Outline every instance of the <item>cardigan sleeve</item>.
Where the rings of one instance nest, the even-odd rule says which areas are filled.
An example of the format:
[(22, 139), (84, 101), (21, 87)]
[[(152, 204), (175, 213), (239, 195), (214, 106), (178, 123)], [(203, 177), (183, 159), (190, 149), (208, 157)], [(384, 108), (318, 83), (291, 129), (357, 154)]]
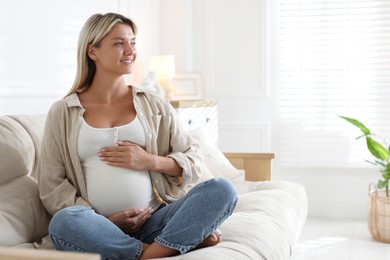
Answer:
[(88, 207), (92, 207), (86, 200), (82, 198), (79, 191), (76, 187), (77, 179), (73, 170), (68, 170), (70, 158), (67, 143), (66, 133), (67, 131), (66, 122), (63, 110), (64, 105), (57, 101), (51, 108), (46, 118), (41, 148), (41, 156), (39, 162), (38, 182), (39, 194), (43, 204), (50, 214), (54, 215), (59, 210), (66, 207), (78, 205), (82, 205)]
[(188, 134), (176, 112), (172, 106), (170, 106), (170, 114), (172, 119), (170, 129), (171, 151), (167, 156), (175, 159), (179, 166), (183, 168), (183, 172), (181, 184), (184, 188), (191, 186), (199, 181), (201, 173), (201, 166), (203, 162), (203, 158), (200, 151), (200, 147), (197, 141)]
[(186, 192), (198, 182), (200, 178), (203, 160), (198, 143), (188, 134), (181, 120), (172, 106), (165, 98), (149, 93), (132, 86), (133, 92), (135, 109), (144, 127), (147, 138), (146, 151), (149, 153), (174, 159), (183, 170), (182, 177), (174, 177), (166, 175), (160, 172), (150, 171), (151, 180), (154, 188), (162, 199), (168, 202), (176, 200), (183, 196)]

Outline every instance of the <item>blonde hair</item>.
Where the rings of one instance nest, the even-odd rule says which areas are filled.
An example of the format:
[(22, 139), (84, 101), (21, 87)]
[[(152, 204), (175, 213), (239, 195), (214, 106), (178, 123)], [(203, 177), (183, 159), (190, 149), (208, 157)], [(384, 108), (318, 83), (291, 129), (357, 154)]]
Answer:
[(115, 13), (107, 13), (105, 14), (94, 14), (85, 23), (80, 32), (78, 44), (77, 57), (77, 70), (75, 80), (72, 87), (66, 96), (68, 96), (74, 93), (86, 90), (92, 83), (96, 70), (95, 62), (88, 56), (88, 47), (90, 46), (99, 47), (102, 40), (111, 30), (117, 23), (128, 24), (132, 29), (135, 35), (137, 32), (137, 28), (135, 23), (130, 19), (122, 15)]

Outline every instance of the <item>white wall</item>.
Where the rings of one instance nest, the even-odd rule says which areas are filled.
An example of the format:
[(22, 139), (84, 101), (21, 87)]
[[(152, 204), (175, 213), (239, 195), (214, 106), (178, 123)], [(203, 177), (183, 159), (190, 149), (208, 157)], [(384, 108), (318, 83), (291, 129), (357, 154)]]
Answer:
[(158, 52), (158, 35), (156, 31), (158, 4), (156, 0), (137, 1), (133, 0), (98, 0), (64, 0), (60, 1), (44, 0), (2, 0), (0, 4), (0, 30), (2, 34), (0, 44), (0, 114), (33, 113), (45, 113), (53, 102), (64, 95), (70, 88), (74, 79), (76, 68), (76, 49), (79, 31), (87, 18), (94, 13), (118, 12), (133, 17), (139, 28), (138, 42), (139, 46), (139, 57), (135, 74), (131, 80), (137, 84), (141, 81), (147, 68), (147, 62), (150, 55)]
[[(178, 72), (192, 71), (201, 73), (205, 97), (219, 100), (219, 122), (220, 136), (219, 140), (220, 148), (226, 151), (268, 151), (272, 148), (270, 142), (273, 97), (267, 83), (267, 70), (265, 66), (266, 50), (264, 23), (262, 15), (266, 11), (264, 1), (254, 0), (239, 1), (235, 0), (165, 0), (160, 2), (160, 52), (175, 55)], [(239, 142), (230, 142), (238, 137), (240, 137)]]

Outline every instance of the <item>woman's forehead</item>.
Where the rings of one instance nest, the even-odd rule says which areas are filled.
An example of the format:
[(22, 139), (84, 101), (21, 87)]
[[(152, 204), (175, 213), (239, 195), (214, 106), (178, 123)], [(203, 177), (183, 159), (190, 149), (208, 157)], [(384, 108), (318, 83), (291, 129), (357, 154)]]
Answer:
[(135, 37), (133, 30), (130, 25), (121, 23), (117, 23), (119, 24), (114, 25), (110, 32), (106, 35), (110, 37), (110, 38), (114, 37), (114, 38), (119, 36), (123, 38), (124, 37), (130, 38), (130, 39)]

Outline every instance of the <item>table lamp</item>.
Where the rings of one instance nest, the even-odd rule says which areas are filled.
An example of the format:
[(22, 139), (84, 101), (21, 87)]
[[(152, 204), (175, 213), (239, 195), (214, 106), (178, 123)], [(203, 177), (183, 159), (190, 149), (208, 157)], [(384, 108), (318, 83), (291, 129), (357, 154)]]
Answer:
[(174, 92), (174, 87), (172, 83), (172, 79), (175, 75), (175, 62), (174, 55), (155, 55), (150, 58), (150, 71), (154, 72), (155, 75), (158, 80), (160, 85), (163, 89), (165, 93), (165, 97), (169, 99), (171, 99)]

